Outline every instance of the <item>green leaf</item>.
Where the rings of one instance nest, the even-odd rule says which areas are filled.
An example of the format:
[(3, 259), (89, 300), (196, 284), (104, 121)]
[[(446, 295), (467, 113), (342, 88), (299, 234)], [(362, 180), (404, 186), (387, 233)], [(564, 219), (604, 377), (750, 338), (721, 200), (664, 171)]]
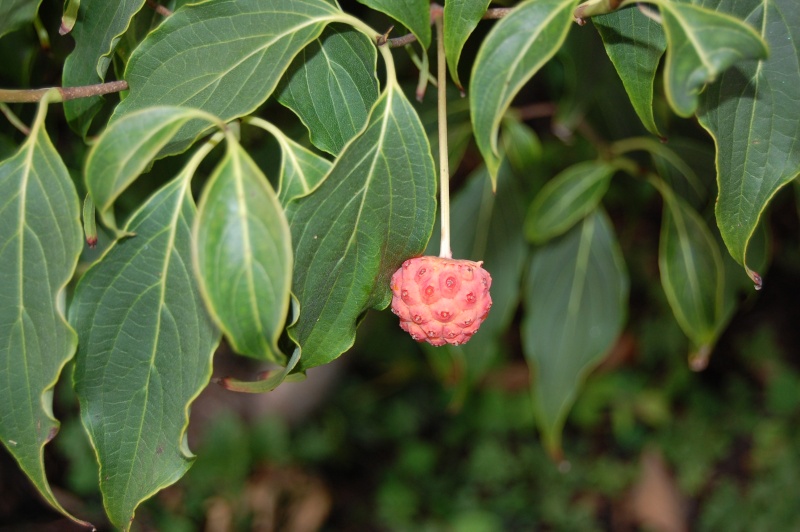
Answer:
[(285, 210), (287, 219), (291, 220), (294, 205), (293, 201), (311, 193), (325, 177), (332, 166), (331, 162), (298, 144), (284, 134), (281, 129), (270, 123), (256, 117), (246, 119), (247, 123), (261, 128), (272, 134), (279, 144), (282, 156), (281, 160), (279, 180), (278, 200)]
[(664, 75), (667, 100), (678, 115), (688, 117), (696, 111), (700, 93), (707, 84), (716, 80), (719, 74), (737, 62), (747, 59), (758, 59), (767, 57), (767, 46), (756, 31), (750, 26), (731, 16), (691, 4), (680, 3), (669, 0), (659, 0), (658, 2), (668, 45)]
[(189, 405), (209, 381), (211, 374), (211, 358), (220, 336), (205, 308), (192, 269), (191, 232), (196, 210), (189, 191), (190, 179), (200, 161), (213, 143), (204, 146), (177, 177), (157, 191), (132, 217), (125, 230), (137, 235), (119, 240), (90, 268), (78, 284), (70, 312), (70, 319), (80, 336), (74, 379), (76, 392), (80, 400), (82, 420), (96, 451), (100, 467), (100, 485), (107, 514), (114, 525), (125, 530), (129, 528), (138, 505), (161, 489), (177, 481), (190, 467), (193, 457), (186, 443)]
[(500, 159), (497, 137), (500, 122), (512, 100), (522, 87), (560, 48), (573, 22), (572, 11), (578, 0), (527, 0), (518, 5), (512, 12), (497, 23), (482, 43), (473, 67), (469, 93), (475, 140), (489, 170), (492, 181), (496, 180)]
[(205, 187), (199, 205), (194, 234), (195, 263), (202, 294), (214, 319), (226, 336), (235, 352), (256, 358), (285, 364), (285, 358), (277, 345), (289, 308), (292, 265), (291, 235), (288, 224), (275, 194), (265, 176), (238, 143), (229, 134), (226, 155), (220, 162)]
[[(153, 105), (180, 105), (202, 109), (227, 121), (251, 113), (269, 97), (294, 57), (309, 43), (318, 37), (329, 20), (341, 12), (333, 5), (323, 0), (273, 0), (266, 2), (259, 0), (222, 0), (185, 5), (169, 17), (144, 40), (131, 56), (124, 76), (130, 86), (130, 93), (115, 110), (112, 120)], [(184, 150), (202, 132), (203, 126), (188, 123), (165, 149), (163, 153), (176, 153)]]
[(85, 170), (85, 180), (88, 191), (104, 224), (111, 229), (118, 232), (112, 208), (114, 202), (135, 179), (146, 170), (163, 149), (187, 123), (194, 121), (205, 125), (216, 121), (215, 117), (203, 113), (195, 109), (174, 107), (151, 107), (125, 116), (107, 128), (92, 148), (87, 159)]
[(376, 73), (377, 53), (375, 45), (361, 32), (343, 25), (331, 25), (324, 30), (319, 38), (313, 41), (298, 54), (276, 91), (278, 101), (295, 112), (309, 130), (311, 142), (320, 149), (334, 155), (339, 153), (345, 144), (362, 129), (367, 120), (369, 111), (379, 95)]
[(569, 410), (586, 376), (612, 346), (624, 326), (628, 292), (628, 279), (612, 226), (604, 213), (596, 211), (561, 237), (546, 244), (534, 253), (524, 294), (525, 312), (522, 324), (523, 350), (534, 374), (533, 387), (535, 411), (546, 448), (554, 456), (559, 456), (561, 447), (561, 431)]
[(2, 0), (0, 3), (0, 37), (14, 30), (24, 24), (31, 23), (36, 16), (41, 2), (41, 0)]
[(463, 47), (467, 40), (486, 12), (491, 0), (463, 0), (457, 1), (445, 2), (443, 17), (444, 46), (447, 63), (451, 77), (459, 89), (463, 91), (463, 87), (458, 74), (458, 65)]
[(622, 81), (633, 107), (646, 129), (654, 135), (662, 136), (656, 124), (653, 112), (653, 94), (655, 77), (661, 57), (666, 49), (665, 35), (661, 25), (646, 16), (636, 7), (631, 7), (617, 10), (605, 15), (595, 17), (591, 20), (597, 28), (604, 44), (605, 49)]
[(78, 338), (63, 316), (65, 300), (64, 288), (73, 275), (82, 247), (79, 201), (68, 171), (44, 129), (47, 101), (40, 104), (38, 114), (26, 141), (14, 155), (0, 163), (0, 263), (0, 372), (3, 380), (0, 393), (0, 439), (48, 503), (65, 515), (69, 516), (54, 497), (46, 477), (43, 459), (43, 448), (58, 432), (59, 424), (52, 413), (52, 393), (62, 369), (75, 352)]
[(542, 158), (542, 145), (536, 133), (527, 125), (515, 117), (507, 116), (503, 121), (503, 146), (504, 152), (508, 160), (515, 172), (523, 174), (531, 171)]
[[(127, 29), (132, 18), (143, 6), (145, 0), (126, 0), (110, 2), (103, 0), (82, 0), (78, 13), (78, 17), (71, 34), (75, 40), (75, 47), (64, 63), (62, 86), (71, 87), (89, 85), (103, 82), (111, 60), (111, 56), (121, 36)], [(94, 117), (103, 105), (103, 97), (93, 96), (64, 102), (64, 111), (71, 128), (85, 138)]]
[(418, 116), (394, 81), (390, 81), (373, 109), (366, 129), (345, 148), (332, 167), (328, 176), (312, 194), (299, 200), (291, 224), (295, 253), (293, 291), (299, 300), (301, 312), (297, 323), (289, 329), (290, 336), (303, 350), (300, 364), (303, 369), (328, 363), (353, 345), (358, 317), (369, 308), (385, 308), (390, 300), (389, 278), (403, 260), (421, 253), (429, 238), (434, 223), (436, 180), (429, 145)]
[(612, 177), (618, 168), (614, 163), (597, 160), (578, 163), (564, 170), (544, 186), (531, 203), (525, 222), (525, 235), (532, 243), (541, 244), (565, 232), (595, 209), (608, 189)]
[(422, 46), (427, 49), (430, 45), (431, 39), (431, 32), (430, 7), (429, 0), (357, 0), (361, 3), (378, 11), (382, 12), (398, 21), (411, 31), (415, 35)]
[(725, 276), (724, 265), (717, 243), (699, 214), (683, 200), (675, 195), (665, 183), (656, 182), (657, 188), (661, 191), (664, 201), (664, 207), (659, 248), (659, 265), (661, 280), (668, 301), (681, 328), (697, 348), (710, 350), (721, 332), (726, 320), (724, 305)]
[(768, 203), (781, 187), (792, 181), (800, 171), (800, 90), (800, 10), (794, 0), (772, 0), (768, 2), (751, 1), (738, 3), (724, 2), (725, 6), (758, 28), (770, 47), (770, 57), (762, 62), (747, 61), (722, 74), (718, 82), (710, 86), (702, 96), (699, 116), (701, 123), (715, 139), (719, 193), (716, 205), (717, 223), (727, 248), (735, 260), (744, 266), (759, 286), (761, 277), (750, 269), (747, 258), (748, 246)]

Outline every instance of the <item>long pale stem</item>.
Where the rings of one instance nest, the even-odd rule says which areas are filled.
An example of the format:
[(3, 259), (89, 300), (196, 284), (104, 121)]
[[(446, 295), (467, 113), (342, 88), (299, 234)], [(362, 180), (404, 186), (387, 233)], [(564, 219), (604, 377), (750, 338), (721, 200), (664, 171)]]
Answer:
[(443, 42), (443, 24), (441, 14), (435, 18), (437, 38), (437, 64), (438, 96), (437, 100), (438, 116), (438, 134), (440, 173), (440, 197), (441, 231), (440, 257), (447, 258), (452, 258), (452, 253), (450, 239), (450, 213), (449, 180), (448, 139), (446, 97), (446, 61)]

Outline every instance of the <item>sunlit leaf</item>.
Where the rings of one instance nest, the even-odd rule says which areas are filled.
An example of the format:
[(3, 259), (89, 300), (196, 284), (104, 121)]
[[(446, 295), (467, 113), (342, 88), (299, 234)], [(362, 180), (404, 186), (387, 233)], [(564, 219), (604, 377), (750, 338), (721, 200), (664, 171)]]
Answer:
[(560, 455), (562, 426), (586, 376), (612, 346), (622, 329), (625, 320), (628, 292), (628, 278), (612, 226), (604, 213), (596, 211), (562, 236), (537, 249), (533, 255), (524, 296), (525, 312), (522, 325), (523, 350), (532, 370), (535, 412), (545, 445), (553, 456)]
[(667, 0), (659, 0), (659, 7), (668, 46), (665, 65), (665, 86), (667, 99), (675, 112), (681, 116), (689, 117), (697, 109), (700, 93), (706, 84), (713, 82), (724, 71), (741, 60), (766, 58), (767, 47), (757, 32), (750, 26), (731, 16), (695, 5)]
[(445, 2), (443, 16), (444, 47), (449, 71), (453, 80), (460, 89), (463, 87), (458, 74), (458, 65), (463, 47), (469, 37), (485, 13), (491, 0), (463, 0), (457, 1)]
[(389, 278), (405, 259), (417, 255), (424, 249), (432, 229), (435, 210), (435, 175), (428, 142), (418, 116), (394, 81), (390, 81), (373, 109), (366, 129), (349, 144), (336, 160), (327, 177), (313, 193), (299, 200), (291, 224), (295, 256), (293, 291), (299, 300), (301, 310), (298, 322), (289, 329), (290, 335), (302, 348), (301, 368), (308, 368), (326, 363), (337, 357), (352, 345), (359, 316), (369, 308), (385, 308), (390, 300)]
[(275, 194), (265, 176), (237, 142), (229, 139), (226, 154), (205, 186), (199, 205), (194, 237), (196, 268), (201, 289), (212, 315), (236, 352), (256, 358), (285, 363), (284, 357), (277, 345), (289, 307), (292, 264), (291, 236), (286, 218)]
[(128, 115), (114, 123), (104, 131), (89, 153), (85, 169), (85, 178), (86, 186), (104, 224), (112, 230), (117, 231), (113, 210), (113, 203), (138, 176), (145, 171), (162, 150), (186, 124), (192, 121), (208, 124), (214, 122), (214, 117), (190, 108), (168, 107), (151, 107)]
[(73, 275), (82, 247), (79, 202), (73, 183), (65, 166), (44, 129), (47, 104), (42, 103), (27, 140), (14, 155), (0, 163), (0, 296), (0, 405), (0, 439), (42, 496), (61, 513), (68, 515), (55, 498), (46, 478), (42, 449), (58, 432), (59, 424), (52, 412), (52, 391), (63, 367), (75, 352), (78, 338), (64, 318), (65, 286)]
[(342, 25), (331, 25), (325, 29), (320, 37), (312, 42), (298, 54), (276, 91), (278, 101), (294, 111), (308, 128), (312, 143), (320, 149), (336, 155), (342, 148), (366, 123), (370, 109), (378, 97), (378, 82), (375, 74), (377, 57), (375, 45), (361, 32)]
[(430, 13), (430, 4), (428, 0), (357, 0), (361, 3), (386, 14), (398, 21), (409, 29), (417, 38), (424, 48), (428, 48), (431, 42)]
[[(324, 0), (273, 0), (266, 2), (259, 0), (222, 0), (185, 5), (169, 17), (144, 40), (131, 56), (124, 76), (130, 86), (130, 93), (116, 109), (112, 119), (117, 119), (136, 110), (155, 105), (179, 105), (199, 108), (220, 117), (225, 121), (251, 113), (270, 96), (294, 57), (309, 43), (318, 37), (331, 17), (340, 13), (337, 7)], [(183, 151), (204, 127), (189, 123), (164, 150), (169, 154)]]
[(476, 143), (485, 160), (493, 182), (496, 178), (500, 160), (497, 137), (500, 121), (512, 100), (522, 87), (559, 49), (573, 23), (572, 12), (578, 0), (527, 0), (518, 5), (513, 11), (498, 22), (483, 41), (474, 64), (469, 88), (470, 106)]
[[(83, 0), (80, 4), (77, 19), (70, 35), (75, 39), (75, 47), (65, 61), (63, 69), (63, 87), (73, 87), (100, 83), (105, 80), (107, 70), (111, 62), (111, 56), (121, 36), (127, 29), (133, 16), (144, 6), (144, 0), (119, 0), (111, 2), (104, 0)], [(94, 117), (103, 105), (103, 98), (98, 95), (64, 102), (64, 111), (68, 121), (73, 130), (85, 137)]]
[(177, 177), (157, 191), (132, 217), (125, 230), (136, 235), (118, 240), (99, 261), (90, 268), (78, 284), (70, 311), (70, 320), (80, 335), (74, 380), (81, 407), (81, 418), (96, 451), (100, 467), (100, 485), (107, 514), (114, 525), (125, 530), (129, 528), (138, 505), (161, 489), (177, 481), (189, 468), (194, 458), (185, 441), (189, 405), (210, 380), (211, 358), (220, 336), (207, 312), (199, 292), (192, 267), (191, 230), (196, 211), (189, 189), (190, 178), (205, 153), (201, 150)]
[(626, 91), (637, 114), (648, 131), (656, 135), (661, 136), (655, 121), (653, 110), (653, 93), (655, 76), (662, 56), (666, 48), (665, 36), (661, 25), (646, 16), (636, 7), (632, 6), (592, 18), (592, 22), (597, 28), (603, 41), (606, 51), (622, 81)]
[(702, 96), (699, 116), (701, 123), (714, 137), (717, 148), (717, 164), (719, 192), (716, 208), (717, 223), (728, 250), (735, 260), (744, 266), (756, 283), (760, 285), (760, 277), (749, 268), (748, 245), (769, 202), (779, 189), (796, 177), (800, 171), (800, 66), (800, 10), (794, 0), (782, 0), (735, 2), (710, 1), (705, 3), (710, 7), (715, 4), (758, 28), (770, 48), (770, 57), (762, 62), (746, 61), (723, 73), (718, 82), (710, 86)]
[(565, 232), (595, 209), (608, 189), (612, 177), (617, 168), (613, 163), (600, 160), (577, 163), (561, 172), (544, 186), (530, 205), (525, 222), (525, 233), (527, 238), (534, 243), (542, 243)]

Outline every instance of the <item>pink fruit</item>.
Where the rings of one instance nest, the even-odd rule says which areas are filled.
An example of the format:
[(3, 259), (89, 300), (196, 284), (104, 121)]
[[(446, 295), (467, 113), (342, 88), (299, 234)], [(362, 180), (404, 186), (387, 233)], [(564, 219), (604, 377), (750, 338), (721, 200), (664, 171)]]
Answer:
[(491, 284), (491, 275), (481, 267), (482, 262), (449, 259), (440, 257), (424, 256), (407, 260), (392, 276), (391, 287), (393, 293), (392, 312), (399, 316), (401, 328), (406, 331), (417, 341), (425, 341), (435, 346), (441, 346), (447, 343), (458, 345), (466, 343), (478, 329), (488, 314), (492, 301), (489, 291)]

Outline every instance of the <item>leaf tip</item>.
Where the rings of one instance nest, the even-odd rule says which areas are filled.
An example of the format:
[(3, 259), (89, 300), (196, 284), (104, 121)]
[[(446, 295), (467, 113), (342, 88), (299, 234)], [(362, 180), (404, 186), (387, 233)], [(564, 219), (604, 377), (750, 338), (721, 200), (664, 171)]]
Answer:
[(763, 279), (761, 275), (757, 272), (746, 268), (747, 275), (750, 277), (754, 284), (754, 289), (758, 291), (763, 288)]

